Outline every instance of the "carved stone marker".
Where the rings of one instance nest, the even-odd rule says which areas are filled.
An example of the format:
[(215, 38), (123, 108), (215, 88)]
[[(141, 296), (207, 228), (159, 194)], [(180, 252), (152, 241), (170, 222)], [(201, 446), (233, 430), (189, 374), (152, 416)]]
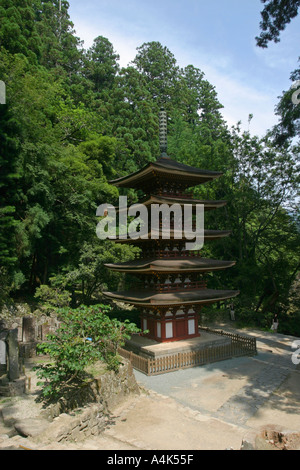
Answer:
[(18, 396), (25, 393), (25, 385), (26, 377), (24, 376), (20, 377), (19, 351), (18, 334), (18, 329), (8, 329), (4, 322), (0, 322), (0, 396)]
[(0, 376), (7, 372), (6, 358), (6, 346), (5, 341), (4, 341), (0, 339)]
[(9, 330), (6, 340), (7, 346), (8, 344), (8, 378), (10, 381), (14, 381), (20, 377), (19, 364), (19, 358), (18, 335), (18, 329), (13, 329), (15, 330)]
[(24, 317), (23, 320), (23, 329), (22, 327), (23, 332), (22, 341), (25, 342), (34, 342), (36, 339), (36, 319), (33, 317)]
[(43, 341), (47, 340), (47, 335), (51, 334), (50, 333), (50, 327), (49, 323), (43, 323), (43, 324), (39, 326), (39, 339)]

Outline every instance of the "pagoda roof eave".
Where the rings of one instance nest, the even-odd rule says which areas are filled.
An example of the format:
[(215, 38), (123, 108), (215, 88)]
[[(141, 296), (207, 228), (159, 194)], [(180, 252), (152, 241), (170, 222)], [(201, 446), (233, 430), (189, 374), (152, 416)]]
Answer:
[(194, 272), (207, 272), (226, 269), (235, 265), (236, 261), (223, 261), (200, 258), (166, 258), (162, 259), (138, 259), (123, 263), (105, 264), (106, 267), (113, 271), (130, 273), (131, 274), (170, 273), (185, 272), (183, 273)]
[[(183, 233), (181, 238), (174, 238), (174, 232), (171, 228), (170, 233), (170, 238), (166, 239), (162, 238), (161, 233), (158, 232), (160, 238), (153, 238), (151, 235), (151, 230), (146, 237), (142, 238), (141, 237), (131, 238), (108, 238), (112, 241), (119, 243), (142, 243), (151, 241), (154, 242), (169, 242), (167, 241), (176, 242), (182, 241), (185, 242), (189, 242), (193, 243), (195, 240), (195, 233), (191, 234), (190, 233), (191, 237), (186, 238)], [(231, 234), (231, 231), (208, 230), (204, 230), (204, 241), (214, 240), (222, 238), (227, 237)], [(191, 238), (193, 234), (194, 238)]]
[[(178, 204), (181, 206), (185, 205), (190, 205), (194, 206), (199, 205), (204, 205), (204, 210), (206, 211), (215, 209), (226, 206), (227, 202), (222, 200), (216, 201), (203, 200), (179, 197), (171, 197), (165, 196), (151, 195), (143, 199), (136, 203), (136, 205), (150, 206), (153, 204), (165, 204), (169, 205)], [(118, 212), (122, 212), (128, 209), (126, 207), (124, 208), (118, 209)]]
[(220, 177), (224, 173), (207, 170), (202, 170), (176, 161), (162, 156), (160, 159), (149, 163), (140, 170), (126, 176), (113, 180), (108, 183), (118, 187), (133, 187), (149, 177), (153, 177), (153, 173), (157, 173), (163, 176), (171, 175), (173, 178), (174, 176), (191, 178), (191, 186), (194, 185), (204, 183)]
[(155, 292), (153, 291), (141, 290), (121, 292), (104, 292), (105, 296), (113, 300), (128, 303), (134, 305), (149, 307), (162, 306), (191, 305), (208, 304), (229, 299), (238, 296), (240, 291), (231, 290), (194, 289), (196, 290), (185, 291), (187, 290), (162, 293)]

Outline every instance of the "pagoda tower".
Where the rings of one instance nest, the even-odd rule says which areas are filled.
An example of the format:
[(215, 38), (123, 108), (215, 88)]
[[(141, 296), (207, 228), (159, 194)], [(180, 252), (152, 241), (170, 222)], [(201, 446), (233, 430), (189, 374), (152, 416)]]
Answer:
[[(118, 243), (128, 243), (140, 247), (142, 253), (134, 260), (123, 263), (105, 264), (109, 269), (136, 276), (138, 283), (129, 290), (120, 292), (105, 292), (106, 297), (133, 305), (139, 309), (141, 314), (141, 327), (143, 331), (149, 330), (147, 337), (158, 342), (170, 342), (193, 338), (200, 336), (198, 329), (199, 312), (203, 306), (232, 298), (238, 295), (240, 291), (207, 289), (205, 273), (226, 269), (234, 265), (235, 261), (223, 261), (201, 258), (201, 250), (187, 250), (186, 243), (191, 240), (184, 235), (180, 239), (176, 235), (175, 226), (171, 226), (169, 239), (162, 237), (161, 225), (157, 239), (151, 238), (151, 227), (149, 226), (149, 237), (129, 238), (114, 240)], [(109, 182), (119, 188), (134, 188), (143, 192), (145, 196), (138, 201), (149, 209), (153, 204), (168, 205), (179, 204), (182, 208), (187, 204), (195, 208), (197, 204), (204, 206), (204, 211), (214, 210), (225, 205), (227, 201), (215, 201), (197, 200), (185, 191), (194, 186), (210, 182), (220, 177), (222, 173), (192, 167), (172, 160), (167, 154), (167, 144), (166, 113), (162, 110), (160, 114), (160, 143), (161, 155), (155, 162), (151, 162), (137, 172)], [(204, 230), (204, 243), (210, 240), (217, 240), (230, 235), (230, 231)]]

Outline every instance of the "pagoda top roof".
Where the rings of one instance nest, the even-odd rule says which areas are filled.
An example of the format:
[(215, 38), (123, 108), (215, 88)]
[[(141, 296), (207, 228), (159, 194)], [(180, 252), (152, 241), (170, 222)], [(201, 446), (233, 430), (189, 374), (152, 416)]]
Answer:
[(147, 259), (137, 259), (123, 263), (105, 264), (106, 267), (112, 270), (120, 272), (124, 272), (133, 274), (137, 273), (144, 274), (149, 274), (154, 272), (158, 273), (197, 272), (204, 272), (225, 269), (235, 265), (235, 261), (214, 260), (202, 258), (182, 258)]
[(208, 170), (204, 170), (187, 165), (176, 161), (166, 155), (162, 155), (158, 160), (149, 163), (140, 170), (126, 176), (113, 180), (109, 181), (109, 183), (118, 187), (131, 188), (138, 188), (143, 189), (147, 185), (153, 188), (157, 186), (157, 180), (160, 179), (163, 181), (169, 180), (174, 181), (178, 181), (183, 187), (190, 187), (211, 181), (222, 176), (222, 173)]
[(231, 290), (196, 289), (194, 290), (180, 290), (172, 292), (168, 292), (160, 293), (145, 289), (141, 290), (134, 290), (119, 292), (104, 292), (105, 296), (118, 301), (129, 303), (135, 305), (145, 306), (149, 307), (153, 306), (173, 306), (177, 305), (179, 306), (187, 304), (208, 304), (232, 298), (239, 295), (239, 291)]

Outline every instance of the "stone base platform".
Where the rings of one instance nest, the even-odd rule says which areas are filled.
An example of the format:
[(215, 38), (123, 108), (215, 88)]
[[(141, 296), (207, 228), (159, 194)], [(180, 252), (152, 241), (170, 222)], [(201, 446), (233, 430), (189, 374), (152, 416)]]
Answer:
[(160, 343), (148, 338), (138, 335), (132, 335), (131, 339), (126, 341), (125, 349), (145, 358), (150, 358), (150, 359), (173, 355), (184, 352), (192, 352), (208, 348), (213, 348), (219, 346), (232, 344), (230, 338), (211, 333), (201, 330), (199, 337), (173, 342), (167, 343)]

